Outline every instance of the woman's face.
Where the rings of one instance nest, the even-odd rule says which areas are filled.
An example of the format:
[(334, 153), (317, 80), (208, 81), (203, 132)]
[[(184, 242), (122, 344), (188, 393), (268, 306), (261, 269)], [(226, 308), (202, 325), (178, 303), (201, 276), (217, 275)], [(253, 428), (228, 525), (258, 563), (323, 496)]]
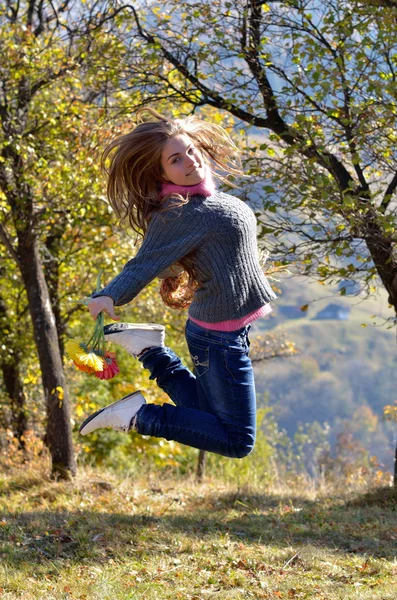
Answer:
[(200, 183), (205, 178), (205, 165), (201, 153), (195, 146), (192, 140), (186, 134), (178, 134), (167, 141), (164, 147), (161, 157), (161, 163), (164, 179), (169, 182), (179, 185), (188, 186)]

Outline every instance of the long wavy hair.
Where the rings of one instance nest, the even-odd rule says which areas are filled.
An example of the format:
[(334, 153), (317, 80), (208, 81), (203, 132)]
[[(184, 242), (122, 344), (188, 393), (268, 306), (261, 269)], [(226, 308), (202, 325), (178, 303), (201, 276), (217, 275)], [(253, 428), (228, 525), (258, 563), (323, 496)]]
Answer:
[[(167, 118), (151, 108), (145, 108), (137, 111), (137, 124), (132, 131), (113, 140), (104, 150), (102, 156), (102, 167), (107, 176), (107, 193), (110, 204), (118, 217), (121, 225), (127, 220), (132, 229), (143, 238), (153, 213), (167, 210), (187, 203), (190, 199), (174, 193), (160, 199), (159, 192), (162, 184), (165, 180), (161, 165), (162, 152), (167, 141), (177, 135), (184, 134), (188, 136), (202, 155), (204, 163), (210, 167), (214, 176), (222, 182), (233, 186), (227, 176), (242, 174), (239, 150), (225, 130), (220, 126), (193, 116), (182, 119)], [(163, 280), (160, 290), (163, 301), (172, 308), (184, 308), (190, 304), (198, 284), (193, 267), (191, 254), (182, 258), (178, 263), (183, 269), (180, 274)], [(223, 174), (216, 172), (217, 166)], [(167, 202), (172, 196), (173, 202)]]

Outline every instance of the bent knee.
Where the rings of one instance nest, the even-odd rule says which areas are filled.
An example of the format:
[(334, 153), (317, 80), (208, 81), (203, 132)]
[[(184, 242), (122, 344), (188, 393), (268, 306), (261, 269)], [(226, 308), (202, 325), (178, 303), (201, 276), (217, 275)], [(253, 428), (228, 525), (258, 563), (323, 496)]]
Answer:
[(244, 440), (234, 445), (233, 450), (233, 454), (230, 456), (233, 458), (241, 459), (249, 455), (253, 451), (255, 443), (255, 439), (249, 438)]

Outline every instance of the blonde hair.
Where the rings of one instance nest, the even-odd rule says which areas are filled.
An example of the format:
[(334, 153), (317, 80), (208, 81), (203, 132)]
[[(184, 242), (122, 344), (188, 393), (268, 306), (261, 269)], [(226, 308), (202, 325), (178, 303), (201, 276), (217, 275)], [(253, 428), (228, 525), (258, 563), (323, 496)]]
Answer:
[[(164, 178), (161, 165), (161, 158), (164, 147), (168, 140), (178, 135), (184, 134), (190, 138), (201, 153), (206, 165), (220, 168), (227, 176), (213, 171), (214, 176), (222, 182), (234, 186), (227, 180), (228, 175), (242, 175), (239, 150), (225, 130), (217, 124), (205, 121), (195, 116), (179, 119), (167, 118), (151, 108), (145, 108), (137, 111), (137, 124), (132, 131), (113, 140), (104, 150), (102, 156), (102, 167), (108, 177), (107, 193), (110, 204), (122, 223), (127, 219), (133, 230), (140, 235), (144, 236), (153, 213), (163, 211), (175, 206), (179, 206), (189, 201), (189, 197), (185, 198), (178, 194), (173, 194), (161, 199), (159, 193)], [(173, 308), (182, 308), (190, 303), (194, 292), (198, 285), (188, 256), (179, 261), (186, 273), (164, 281), (161, 290), (162, 297), (165, 303)], [(176, 201), (171, 204), (164, 202), (171, 197)], [(185, 293), (181, 293), (181, 288), (186, 289)], [(149, 118), (143, 118), (146, 112)]]

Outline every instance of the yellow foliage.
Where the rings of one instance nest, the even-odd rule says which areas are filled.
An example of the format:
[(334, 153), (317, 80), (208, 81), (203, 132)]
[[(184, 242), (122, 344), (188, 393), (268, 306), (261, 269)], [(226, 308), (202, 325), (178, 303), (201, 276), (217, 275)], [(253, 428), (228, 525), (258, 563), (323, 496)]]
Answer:
[(64, 390), (61, 386), (57, 386), (57, 387), (52, 389), (51, 392), (51, 394), (57, 394), (58, 400), (62, 401), (64, 398)]
[(84, 413), (85, 412), (83, 406), (80, 404), (78, 404), (75, 408), (75, 410), (77, 417), (82, 417), (82, 416)]
[(392, 405), (386, 405), (383, 410), (383, 412), (385, 419), (392, 421), (396, 421), (397, 423), (397, 401)]
[(31, 373), (29, 373), (23, 380), (24, 385), (32, 384), (36, 384), (38, 381), (38, 376)]

